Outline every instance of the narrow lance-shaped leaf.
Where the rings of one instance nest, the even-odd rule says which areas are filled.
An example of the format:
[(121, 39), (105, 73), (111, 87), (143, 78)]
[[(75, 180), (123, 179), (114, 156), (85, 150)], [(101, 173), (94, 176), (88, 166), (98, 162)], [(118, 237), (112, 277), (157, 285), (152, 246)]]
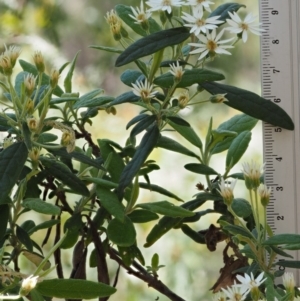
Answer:
[(76, 62), (80, 51), (78, 52), (77, 52), (72, 62), (69, 70), (65, 78), (64, 82), (65, 92), (67, 93), (71, 93), (72, 91), (72, 80), (73, 74), (75, 67)]
[(66, 165), (61, 162), (49, 158), (43, 157), (41, 155), (40, 160), (41, 162), (49, 173), (61, 181), (66, 185), (70, 187), (74, 192), (85, 196), (89, 196), (89, 191), (83, 182), (74, 174), (71, 171)]
[(21, 142), (19, 143), (15, 143), (3, 150), (0, 154), (0, 205), (7, 203), (7, 198), (11, 190), (16, 183), (22, 170), (25, 163), (28, 155), (28, 151), (25, 143)]
[(236, 12), (242, 7), (246, 7), (245, 5), (237, 3), (226, 3), (217, 7), (208, 17), (221, 16), (217, 19), (220, 20), (224, 21), (228, 18), (230, 18), (228, 12), (232, 12), (230, 13)]
[(273, 125), (281, 127), (288, 130), (294, 130), (294, 124), (292, 120), (288, 114), (280, 107), (276, 104), (271, 101), (267, 100), (252, 92), (242, 89), (227, 85), (221, 84), (214, 82), (207, 82), (200, 85), (211, 94), (225, 94), (228, 101), (224, 101), (224, 104), (241, 111), (253, 117), (269, 123)]
[[(225, 79), (224, 75), (223, 74), (208, 70), (204, 69), (186, 69), (182, 77), (180, 82), (177, 85), (178, 88), (181, 88), (188, 87), (194, 84), (200, 84), (204, 82), (216, 81)], [(164, 74), (163, 74), (154, 79), (154, 84), (155, 84), (161, 87), (167, 88), (171, 87), (174, 83), (174, 75), (169, 72)]]
[(233, 167), (240, 159), (247, 149), (251, 139), (251, 132), (247, 131), (243, 131), (245, 132), (240, 133), (233, 141), (230, 146), (226, 157), (226, 167)]
[(218, 175), (218, 173), (212, 168), (208, 166), (203, 164), (193, 163), (189, 163), (184, 166), (186, 169), (195, 173), (206, 175)]
[(184, 27), (179, 27), (160, 31), (153, 34), (147, 36), (137, 41), (129, 46), (118, 58), (115, 65), (118, 67), (122, 66), (136, 60), (140, 58), (154, 53), (164, 48), (182, 43), (184, 41), (190, 36), (189, 30)]
[(158, 128), (156, 124), (154, 124), (143, 137), (132, 159), (126, 166), (122, 172), (119, 182), (118, 192), (119, 196), (122, 196), (126, 187), (130, 184), (137, 173), (149, 155), (152, 151), (156, 144), (160, 133)]
[(59, 215), (61, 210), (60, 209), (59, 207), (49, 203), (45, 202), (42, 200), (38, 198), (28, 198), (24, 200), (22, 204), (23, 207), (26, 208), (30, 209), (39, 213), (50, 215)]

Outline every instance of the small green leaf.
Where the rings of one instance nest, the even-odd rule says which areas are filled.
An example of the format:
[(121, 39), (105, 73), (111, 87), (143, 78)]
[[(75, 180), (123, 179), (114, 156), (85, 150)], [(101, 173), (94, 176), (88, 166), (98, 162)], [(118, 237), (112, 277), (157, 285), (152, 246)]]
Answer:
[(60, 220), (51, 219), (51, 220), (46, 221), (39, 224), (29, 230), (28, 233), (30, 235), (39, 230), (43, 229), (47, 229), (52, 227), (60, 223)]
[(193, 216), (195, 213), (178, 206), (176, 206), (173, 204), (167, 201), (159, 201), (161, 202), (148, 203), (144, 203), (136, 205), (136, 207), (138, 207), (160, 214), (167, 216), (174, 217), (186, 217)]
[(26, 145), (22, 142), (12, 144), (12, 145), (0, 152), (0, 205), (7, 203), (9, 194), (13, 187), (16, 183), (22, 170), (25, 163), (28, 155), (28, 151)]
[(280, 107), (271, 101), (265, 99), (252, 92), (242, 89), (227, 85), (217, 83), (213, 82), (200, 84), (201, 86), (211, 94), (225, 94), (228, 101), (224, 101), (224, 104), (241, 111), (253, 117), (269, 123), (273, 125), (281, 127), (288, 130), (294, 130), (294, 124), (292, 120), (288, 114)]
[(91, 299), (109, 296), (116, 292), (115, 288), (99, 282), (94, 282), (86, 280), (76, 279), (53, 279), (49, 280), (44, 280), (36, 285), (36, 290), (42, 295), (48, 297), (52, 297), (64, 299)]
[(232, 12), (230, 13), (236, 12), (242, 7), (246, 8), (246, 6), (242, 4), (236, 3), (226, 3), (217, 7), (208, 17), (221, 16), (217, 19), (220, 20), (224, 21), (228, 18), (230, 18), (228, 12)]
[(243, 131), (245, 132), (240, 133), (232, 142), (228, 150), (228, 152), (226, 158), (226, 167), (233, 167), (240, 159), (247, 149), (251, 139), (251, 132), (247, 131)]
[(148, 183), (144, 183), (140, 182), (139, 185), (141, 188), (150, 190), (152, 192), (156, 192), (169, 197), (177, 200), (181, 202), (184, 202), (181, 198), (169, 191), (164, 188), (154, 184)]
[(195, 173), (206, 175), (218, 175), (218, 173), (212, 168), (208, 166), (203, 164), (193, 163), (189, 163), (184, 166), (184, 168)]
[(27, 232), (21, 227), (17, 225), (16, 226), (16, 235), (18, 239), (27, 249), (27, 250), (32, 252), (33, 250), (33, 245), (31, 240)]
[(118, 57), (115, 65), (118, 67), (122, 66), (138, 59), (154, 53), (164, 48), (182, 43), (184, 41), (190, 36), (189, 30), (184, 27), (176, 27), (178, 28), (173, 28), (160, 31), (149, 35), (137, 41), (132, 44)]
[[(228, 120), (220, 125), (217, 130), (220, 131), (228, 131), (235, 132), (238, 134), (244, 131), (251, 131), (257, 123), (258, 119), (252, 117), (245, 114), (238, 114)], [(233, 137), (227, 137), (222, 141), (217, 143), (217, 144), (211, 151), (212, 154), (220, 153), (221, 152), (228, 149), (232, 141), (235, 137), (236, 136), (231, 136)]]
[(128, 247), (134, 244), (136, 239), (136, 232), (133, 224), (131, 220), (126, 216), (125, 217), (123, 221), (121, 221), (115, 218), (111, 220), (108, 225), (107, 230), (108, 239), (119, 246), (126, 247)]
[(37, 142), (43, 144), (45, 144), (56, 141), (58, 138), (59, 137), (55, 135), (50, 133), (41, 133), (38, 138)]
[[(217, 81), (225, 79), (224, 75), (223, 74), (204, 69), (186, 69), (182, 77), (180, 82), (177, 85), (178, 88), (182, 88), (189, 87), (194, 84), (201, 84), (205, 82)], [(155, 78), (154, 83), (153, 81), (154, 84), (164, 88), (171, 88), (174, 83), (174, 75), (169, 72), (166, 73), (161, 75)]]
[(189, 127), (190, 127), (190, 124), (185, 120), (179, 117), (175, 116), (168, 116), (167, 119), (178, 126)]
[(145, 118), (144, 118), (137, 123), (133, 128), (130, 133), (130, 138), (132, 139), (137, 135), (151, 126), (155, 122), (156, 118), (156, 116), (154, 115), (149, 115)]
[(175, 123), (169, 119), (168, 120), (168, 124), (182, 136), (188, 141), (192, 144), (201, 149), (202, 149), (202, 142), (198, 135), (195, 132), (192, 127), (188, 126), (183, 126)]
[(25, 208), (27, 208), (37, 212), (40, 213), (48, 215), (59, 215), (61, 210), (60, 209), (60, 208), (52, 204), (45, 202), (42, 200), (38, 198), (28, 198), (23, 201), (22, 206)]
[(204, 235), (198, 232), (197, 232), (187, 225), (185, 224), (184, 223), (181, 227), (182, 232), (192, 239), (194, 241), (201, 244), (205, 244), (206, 242)]
[(88, 107), (92, 108), (99, 107), (103, 106), (113, 101), (116, 98), (109, 96), (100, 96), (102, 97), (97, 97), (87, 100), (81, 101), (80, 99), (76, 102), (74, 103), (73, 108), (76, 109), (83, 107)]
[(159, 217), (156, 213), (150, 212), (152, 211), (141, 209), (140, 209), (132, 211), (130, 214), (127, 215), (131, 220), (134, 223), (145, 223), (154, 220), (158, 219)]
[(294, 268), (299, 269), (300, 267), (300, 261), (294, 261), (283, 260), (279, 261), (275, 263), (276, 265), (288, 268)]
[(123, 195), (125, 189), (132, 181), (149, 155), (152, 151), (156, 144), (160, 133), (158, 128), (156, 124), (154, 124), (143, 137), (139, 145), (136, 150), (132, 159), (125, 167), (120, 177), (118, 191), (118, 195)]
[(130, 87), (132, 87), (132, 83), (135, 83), (140, 77), (140, 81), (144, 79), (145, 77), (142, 72), (135, 70), (127, 70), (123, 72), (120, 78), (122, 82), (126, 85)]
[(293, 258), (293, 256), (285, 252), (280, 248), (276, 247), (272, 245), (270, 246), (273, 251), (277, 254), (282, 256), (285, 257)]
[(88, 47), (91, 48), (105, 51), (113, 53), (119, 53), (119, 54), (123, 52), (123, 50), (121, 49), (119, 49), (111, 47), (101, 46), (96, 45), (92, 45)]
[(147, 114), (140, 114), (134, 117), (134, 118), (130, 120), (126, 126), (126, 130), (132, 125), (144, 119), (149, 117), (149, 115)]
[(89, 191), (83, 182), (74, 174), (71, 171), (66, 165), (61, 162), (45, 157), (41, 156), (39, 159), (44, 166), (47, 171), (48, 172), (55, 177), (71, 188), (74, 192), (84, 196), (89, 196)]
[(73, 74), (75, 67), (76, 62), (80, 51), (78, 51), (75, 56), (71, 63), (70, 68), (64, 80), (64, 84), (65, 92), (67, 93), (71, 93), (72, 91), (72, 80)]
[(83, 180), (85, 180), (89, 182), (91, 182), (97, 184), (99, 187), (104, 188), (110, 189), (115, 188), (119, 187), (118, 186), (118, 184), (105, 179), (92, 177), (88, 177)]
[(141, 97), (136, 95), (131, 91), (130, 91), (122, 94), (115, 98), (109, 105), (110, 106), (118, 105), (124, 103), (133, 103), (138, 102), (141, 98)]
[(226, 225), (224, 228), (225, 230), (230, 232), (231, 234), (235, 235), (239, 235), (243, 236), (247, 238), (253, 239), (253, 237), (250, 232), (246, 231), (245, 229), (240, 226), (234, 225)]
[(99, 186), (97, 186), (96, 190), (96, 194), (99, 199), (102, 206), (112, 215), (118, 219), (122, 222), (124, 220), (125, 214), (125, 209), (124, 207), (119, 200), (116, 194), (106, 189)]
[(79, 213), (75, 213), (77, 214), (73, 214), (69, 219), (68, 218), (64, 225), (64, 232), (68, 231), (66, 237), (63, 241), (60, 247), (63, 249), (68, 249), (74, 246), (79, 236), (79, 232), (82, 227), (83, 227), (81, 214)]
[(300, 235), (296, 234), (278, 234), (268, 238), (265, 242), (264, 240), (263, 245), (274, 245), (291, 244), (296, 244), (300, 243)]
[(156, 147), (164, 148), (165, 149), (179, 153), (189, 156), (197, 158), (199, 158), (196, 154), (176, 141), (168, 137), (164, 136), (160, 136), (157, 142)]
[(236, 198), (233, 200), (232, 207), (233, 211), (235, 212), (237, 216), (244, 218), (245, 218), (251, 215), (252, 214), (252, 210), (251, 206), (247, 200), (240, 198)]

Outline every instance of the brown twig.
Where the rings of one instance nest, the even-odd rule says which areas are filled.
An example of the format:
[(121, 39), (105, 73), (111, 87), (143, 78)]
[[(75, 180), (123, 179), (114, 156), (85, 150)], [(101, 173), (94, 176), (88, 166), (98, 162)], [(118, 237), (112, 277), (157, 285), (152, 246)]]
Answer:
[(109, 254), (111, 259), (115, 261), (126, 270), (127, 270), (127, 273), (133, 275), (138, 278), (142, 280), (148, 284), (148, 286), (153, 288), (169, 298), (170, 300), (175, 301), (186, 301), (183, 299), (172, 291), (161, 281), (156, 277), (155, 277), (147, 272), (143, 267), (136, 262), (134, 260), (133, 264), (134, 270), (131, 266), (126, 266), (120, 257), (118, 252), (114, 249), (110, 247), (108, 250), (108, 254)]

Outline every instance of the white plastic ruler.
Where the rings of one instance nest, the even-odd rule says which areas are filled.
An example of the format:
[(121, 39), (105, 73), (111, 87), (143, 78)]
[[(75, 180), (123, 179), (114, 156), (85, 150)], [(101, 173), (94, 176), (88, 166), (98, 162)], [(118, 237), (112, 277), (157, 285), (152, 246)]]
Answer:
[[(295, 131), (290, 131), (265, 123), (263, 127), (264, 161), (266, 163), (265, 182), (268, 187), (272, 187), (271, 199), (267, 212), (267, 220), (275, 234), (288, 233), (295, 233), (300, 234), (300, 131), (299, 127), (300, 105), (300, 0), (260, 0), (260, 19), (264, 31), (261, 38), (261, 66), (262, 96), (283, 108), (291, 117), (295, 125)], [(300, 286), (300, 275), (296, 269), (287, 269), (295, 273), (296, 283)], [(300, 252), (292, 251), (291, 254), (295, 260), (300, 260)]]

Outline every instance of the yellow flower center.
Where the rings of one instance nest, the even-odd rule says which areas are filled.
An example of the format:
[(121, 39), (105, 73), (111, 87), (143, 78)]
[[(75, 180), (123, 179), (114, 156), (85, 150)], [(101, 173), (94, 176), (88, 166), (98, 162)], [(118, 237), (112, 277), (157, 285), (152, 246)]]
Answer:
[(142, 22), (146, 20), (146, 17), (144, 13), (139, 13), (141, 14), (138, 14), (136, 18), (137, 20)]
[(210, 52), (211, 50), (213, 53), (218, 46), (216, 42), (212, 40), (208, 40), (207, 44), (207, 48)]
[(162, 3), (162, 5), (167, 6), (171, 6), (172, 5), (172, 1), (170, 0), (163, 0)]
[(248, 24), (242, 23), (240, 26), (242, 29), (247, 31), (248, 29)]
[(197, 0), (197, 3), (200, 4), (206, 0)]
[(201, 26), (205, 25), (205, 21), (204, 21), (201, 19), (197, 19), (196, 21), (196, 25), (200, 27)]

